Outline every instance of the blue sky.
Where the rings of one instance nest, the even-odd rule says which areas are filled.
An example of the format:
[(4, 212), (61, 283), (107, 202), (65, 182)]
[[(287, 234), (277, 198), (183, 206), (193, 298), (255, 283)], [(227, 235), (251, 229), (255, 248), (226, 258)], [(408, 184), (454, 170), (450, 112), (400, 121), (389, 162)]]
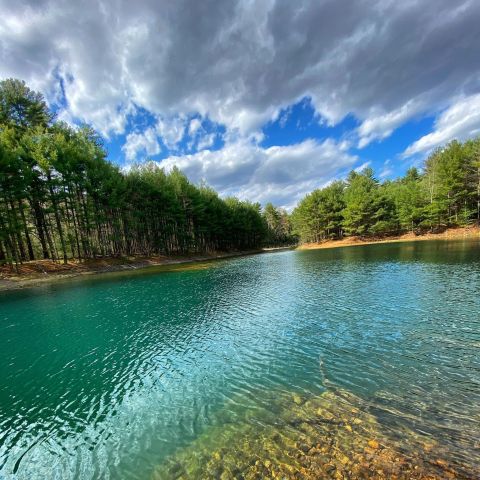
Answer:
[[(293, 145), (312, 139), (318, 142), (333, 139), (338, 142), (349, 139), (361, 123), (352, 115), (348, 115), (337, 124), (330, 125), (317, 114), (309, 97), (305, 98), (279, 111), (277, 118), (266, 122), (261, 129), (261, 140), (257, 143), (264, 148)], [(359, 148), (354, 144), (347, 150), (358, 157), (358, 161), (352, 164), (352, 169), (368, 164), (374, 169), (379, 179), (392, 179), (404, 174), (411, 165), (422, 167), (424, 155), (407, 158), (402, 158), (402, 154), (413, 142), (433, 131), (434, 117), (429, 115), (408, 121), (393, 132), (388, 138), (373, 142), (363, 148)], [(147, 158), (159, 162), (172, 156), (193, 154), (199, 151), (199, 141), (203, 138), (208, 138), (204, 147), (211, 151), (218, 151), (224, 148), (226, 130), (224, 126), (198, 116), (194, 115), (185, 120), (184, 134), (174, 147), (158, 138), (160, 148), (158, 153), (148, 153), (146, 149), (141, 149), (133, 161), (141, 163)], [(128, 133), (144, 132), (150, 128), (155, 128), (156, 118), (141, 108), (139, 114), (130, 119), (125, 133), (106, 140), (105, 144), (111, 161), (123, 165), (127, 165), (131, 162), (126, 156), (125, 147)], [(197, 126), (197, 120), (203, 135), (192, 135), (188, 126), (193, 122)]]
[(404, 3), (391, 0), (309, 0), (299, 3), (278, 0), (236, 1), (205, 0), (201, 2), (150, 0), (106, 2), (87, 0), (81, 3), (64, 0), (0, 0), (0, 78), (13, 77), (24, 79), (30, 87), (42, 92), (60, 119), (76, 126), (87, 122), (103, 135), (110, 160), (126, 168), (133, 164), (153, 160), (168, 170), (178, 165), (193, 182), (206, 181), (223, 196), (234, 195), (263, 203), (269, 201), (289, 209), (305, 194), (368, 164), (382, 180), (403, 174), (411, 165), (420, 166), (432, 150), (454, 139), (463, 140), (480, 134), (480, 28), (480, 2), (473, 0), (412, 0)]

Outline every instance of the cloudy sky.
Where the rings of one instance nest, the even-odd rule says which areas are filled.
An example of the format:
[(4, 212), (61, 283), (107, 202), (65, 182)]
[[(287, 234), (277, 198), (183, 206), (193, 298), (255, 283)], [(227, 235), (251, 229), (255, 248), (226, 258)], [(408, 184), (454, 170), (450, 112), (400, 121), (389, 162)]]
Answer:
[(284, 0), (203, 1), (119, 0), (94, 1), (0, 0), (0, 78), (13, 77), (24, 79), (32, 88), (42, 91), (59, 118), (75, 125), (86, 121), (103, 134), (110, 159), (124, 167), (151, 158), (168, 169), (177, 164), (194, 182), (204, 180), (223, 194), (290, 207), (307, 192), (364, 165), (373, 166), (379, 178), (394, 178), (412, 165), (419, 165), (431, 149), (454, 138), (464, 139), (480, 133), (480, 0), (319, 0), (296, 2)]

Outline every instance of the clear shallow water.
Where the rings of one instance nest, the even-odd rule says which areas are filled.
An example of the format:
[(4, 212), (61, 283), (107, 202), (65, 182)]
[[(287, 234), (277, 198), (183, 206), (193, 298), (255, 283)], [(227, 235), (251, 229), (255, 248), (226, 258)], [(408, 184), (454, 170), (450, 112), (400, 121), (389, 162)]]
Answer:
[(179, 471), (161, 469), (175, 458), (184, 460), (186, 453), (203, 438), (220, 438), (223, 430), (253, 433), (275, 422), (275, 398), (319, 398), (325, 391), (349, 393), (352, 404), (374, 417), (382, 434), (408, 453), (418, 448), (413, 439), (435, 442), (445, 461), (472, 478), (480, 476), (480, 243), (470, 242), (425, 242), (388, 244), (315, 251), (287, 251), (214, 262), (201, 269), (80, 281), (1, 295), (0, 301), (0, 478), (162, 478), (175, 477)]

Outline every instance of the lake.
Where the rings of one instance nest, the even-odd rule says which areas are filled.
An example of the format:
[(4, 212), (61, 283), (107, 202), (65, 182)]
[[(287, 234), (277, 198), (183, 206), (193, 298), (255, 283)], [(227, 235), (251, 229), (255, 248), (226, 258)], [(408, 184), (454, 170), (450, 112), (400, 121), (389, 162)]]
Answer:
[(430, 241), (359, 246), (328, 250), (282, 251), (183, 267), (166, 272), (154, 268), (135, 273), (78, 279), (15, 292), (0, 295), (0, 479), (306, 478), (393, 478), (480, 478), (480, 243), (476, 241)]

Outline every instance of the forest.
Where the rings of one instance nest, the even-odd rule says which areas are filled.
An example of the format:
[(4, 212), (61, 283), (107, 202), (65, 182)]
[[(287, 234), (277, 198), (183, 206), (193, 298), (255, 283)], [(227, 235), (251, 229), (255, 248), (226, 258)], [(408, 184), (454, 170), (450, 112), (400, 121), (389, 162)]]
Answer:
[(371, 168), (365, 168), (362, 172), (351, 171), (346, 180), (335, 181), (324, 188), (315, 190), (302, 199), (292, 213), (291, 218), (293, 233), (297, 235), (301, 242), (318, 242), (329, 239), (337, 239), (345, 236), (378, 237), (393, 235), (410, 231), (419, 234), (426, 232), (439, 232), (449, 227), (462, 226), (480, 223), (480, 137), (463, 142), (453, 141), (446, 146), (435, 150), (425, 161), (421, 171), (416, 168), (410, 168), (404, 177), (379, 182)]
[(302, 199), (291, 215), (269, 203), (262, 209), (260, 204), (232, 198), (223, 199), (211, 188), (203, 184), (194, 186), (176, 167), (167, 173), (153, 161), (123, 169), (108, 161), (101, 137), (90, 127), (75, 128), (56, 120), (41, 94), (33, 91), (22, 80), (8, 79), (0, 82), (0, 263), (15, 266), (29, 260), (47, 259), (66, 263), (72, 259), (79, 261), (105, 257), (170, 255), (256, 249), (266, 246), (292, 245), (298, 242), (317, 242), (351, 235), (364, 237), (392, 235), (409, 231), (419, 233), (480, 222), (480, 138), (461, 142), (455, 141), (433, 152), (420, 170), (411, 167), (403, 178), (379, 182), (370, 168), (351, 172), (345, 180), (338, 180), (321, 189), (315, 190)]
[(207, 185), (194, 186), (177, 168), (167, 173), (154, 162), (148, 162), (125, 171), (106, 160), (107, 153), (98, 134), (87, 126), (77, 129), (55, 120), (42, 95), (29, 89), (22, 80), (8, 79), (0, 82), (0, 262), (14, 266), (29, 260), (48, 259), (67, 263), (69, 259), (83, 260), (109, 256), (128, 256), (175, 255), (202, 252), (256, 249), (263, 245), (283, 242), (281, 228), (277, 225), (286, 214), (269, 204), (263, 213), (259, 204), (231, 198), (222, 199)]

